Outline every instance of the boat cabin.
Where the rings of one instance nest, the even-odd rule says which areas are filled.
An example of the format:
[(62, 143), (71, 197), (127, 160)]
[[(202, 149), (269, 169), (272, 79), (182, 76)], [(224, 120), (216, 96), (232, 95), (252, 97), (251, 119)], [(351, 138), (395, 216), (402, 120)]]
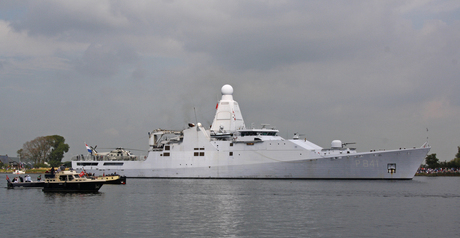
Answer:
[(53, 177), (53, 175), (48, 173), (49, 174), (45, 174), (45, 182), (49, 183), (50, 182), (68, 182), (72, 181), (77, 182), (89, 180), (85, 175), (80, 176), (80, 174), (75, 171), (71, 170), (73, 171), (64, 171), (56, 172)]

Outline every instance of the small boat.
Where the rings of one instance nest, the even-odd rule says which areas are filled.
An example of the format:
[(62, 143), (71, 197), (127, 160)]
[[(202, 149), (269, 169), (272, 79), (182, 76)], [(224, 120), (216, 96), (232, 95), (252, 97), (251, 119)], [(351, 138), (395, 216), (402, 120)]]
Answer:
[(44, 186), (42, 192), (79, 192), (83, 193), (88, 192), (97, 192), (101, 188), (105, 181), (93, 178), (87, 177), (82, 173), (78, 173), (73, 170), (69, 171), (62, 171), (54, 173), (49, 173), (45, 174), (45, 179)]
[(12, 174), (25, 174), (25, 171), (19, 170), (15, 170), (15, 172), (14, 170)]
[(35, 181), (33, 182), (8, 182), (7, 187), (8, 189), (12, 189), (20, 187), (29, 188), (43, 188), (45, 184), (45, 182), (43, 181)]
[(106, 175), (102, 176), (95, 176), (94, 178), (97, 180), (101, 180), (105, 181), (105, 184), (121, 184), (125, 185), (126, 183), (126, 176), (116, 175)]
[(8, 177), (6, 177), (7, 183), (7, 187), (8, 189), (21, 188), (43, 188), (44, 186), (44, 181), (35, 181), (11, 182)]

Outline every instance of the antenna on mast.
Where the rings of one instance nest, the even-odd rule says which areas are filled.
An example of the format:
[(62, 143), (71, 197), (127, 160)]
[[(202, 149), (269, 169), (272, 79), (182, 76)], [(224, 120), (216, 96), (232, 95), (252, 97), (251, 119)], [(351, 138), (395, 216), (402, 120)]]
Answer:
[(427, 134), (427, 142), (429, 145), (429, 133), (427, 132), (429, 132), (428, 128), (426, 128)]
[(195, 106), (194, 108), (195, 120), (197, 126), (198, 124), (196, 112)]

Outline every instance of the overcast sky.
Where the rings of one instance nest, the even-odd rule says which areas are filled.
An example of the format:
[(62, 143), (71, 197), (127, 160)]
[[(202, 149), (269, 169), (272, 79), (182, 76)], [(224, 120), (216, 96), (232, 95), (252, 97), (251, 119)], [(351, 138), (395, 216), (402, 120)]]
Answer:
[(267, 123), (279, 129), (281, 136), (291, 138), (296, 131), (318, 145), (329, 148), (332, 140), (339, 139), (345, 142), (356, 142), (357, 151), (420, 146), (429, 138), (432, 151), (441, 161), (454, 159), (460, 142), (460, 1), (395, 0), (379, 1), (364, 0), (360, 1), (177, 1), (7, 1), (0, 1), (0, 154), (14, 157), (23, 144), (40, 136), (59, 134), (64, 137), (71, 148), (63, 160), (68, 160), (75, 154), (86, 154), (84, 143), (102, 148), (122, 147), (148, 150), (148, 131), (158, 128), (169, 129), (184, 129), (187, 122), (196, 122), (194, 108), (197, 120), (207, 127), (213, 121), (216, 103), (221, 97), (220, 89), (226, 83), (234, 87), (234, 99), (239, 102), (247, 126)]

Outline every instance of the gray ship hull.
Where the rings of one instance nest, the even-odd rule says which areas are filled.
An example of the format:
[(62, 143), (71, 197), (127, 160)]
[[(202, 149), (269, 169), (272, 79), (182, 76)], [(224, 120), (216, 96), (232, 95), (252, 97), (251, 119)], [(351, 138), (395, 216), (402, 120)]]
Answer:
[(355, 149), (345, 147), (351, 143), (343, 143), (339, 140), (332, 140), (331, 148), (325, 149), (295, 134), (292, 139), (285, 139), (277, 135), (279, 131), (264, 124), (261, 129), (246, 128), (238, 103), (233, 100), (233, 88), (229, 85), (224, 85), (221, 90), (222, 98), (216, 107), (216, 113), (212, 124), (208, 130), (200, 123), (195, 124), (189, 123), (188, 128), (181, 130), (169, 130), (157, 129), (149, 133), (149, 156), (144, 160), (129, 161), (98, 156), (91, 156), (86, 159), (78, 156), (72, 163), (73, 169), (82, 170), (100, 175), (114, 173), (134, 178), (213, 178), (288, 179), (412, 179), (430, 148), (427, 142), (420, 148), (405, 149), (386, 151), (377, 151), (357, 153)]
[(144, 161), (127, 161), (118, 163), (122, 166), (104, 165), (105, 164), (114, 164), (102, 161), (98, 162), (91, 162), (92, 166), (82, 166), (83, 162), (74, 161), (72, 167), (79, 169), (84, 169), (88, 172), (97, 173), (111, 173), (115, 172), (133, 178), (203, 178), (218, 179), (222, 178), (235, 179), (239, 178), (258, 179), (412, 179), (430, 148), (418, 148), (401, 150), (372, 152), (303, 159), (275, 159), (259, 152), (250, 152), (240, 153), (242, 158), (221, 158), (217, 156), (213, 158), (198, 158), (202, 160), (190, 158), (169, 159), (166, 162), (164, 157), (150, 158)]

